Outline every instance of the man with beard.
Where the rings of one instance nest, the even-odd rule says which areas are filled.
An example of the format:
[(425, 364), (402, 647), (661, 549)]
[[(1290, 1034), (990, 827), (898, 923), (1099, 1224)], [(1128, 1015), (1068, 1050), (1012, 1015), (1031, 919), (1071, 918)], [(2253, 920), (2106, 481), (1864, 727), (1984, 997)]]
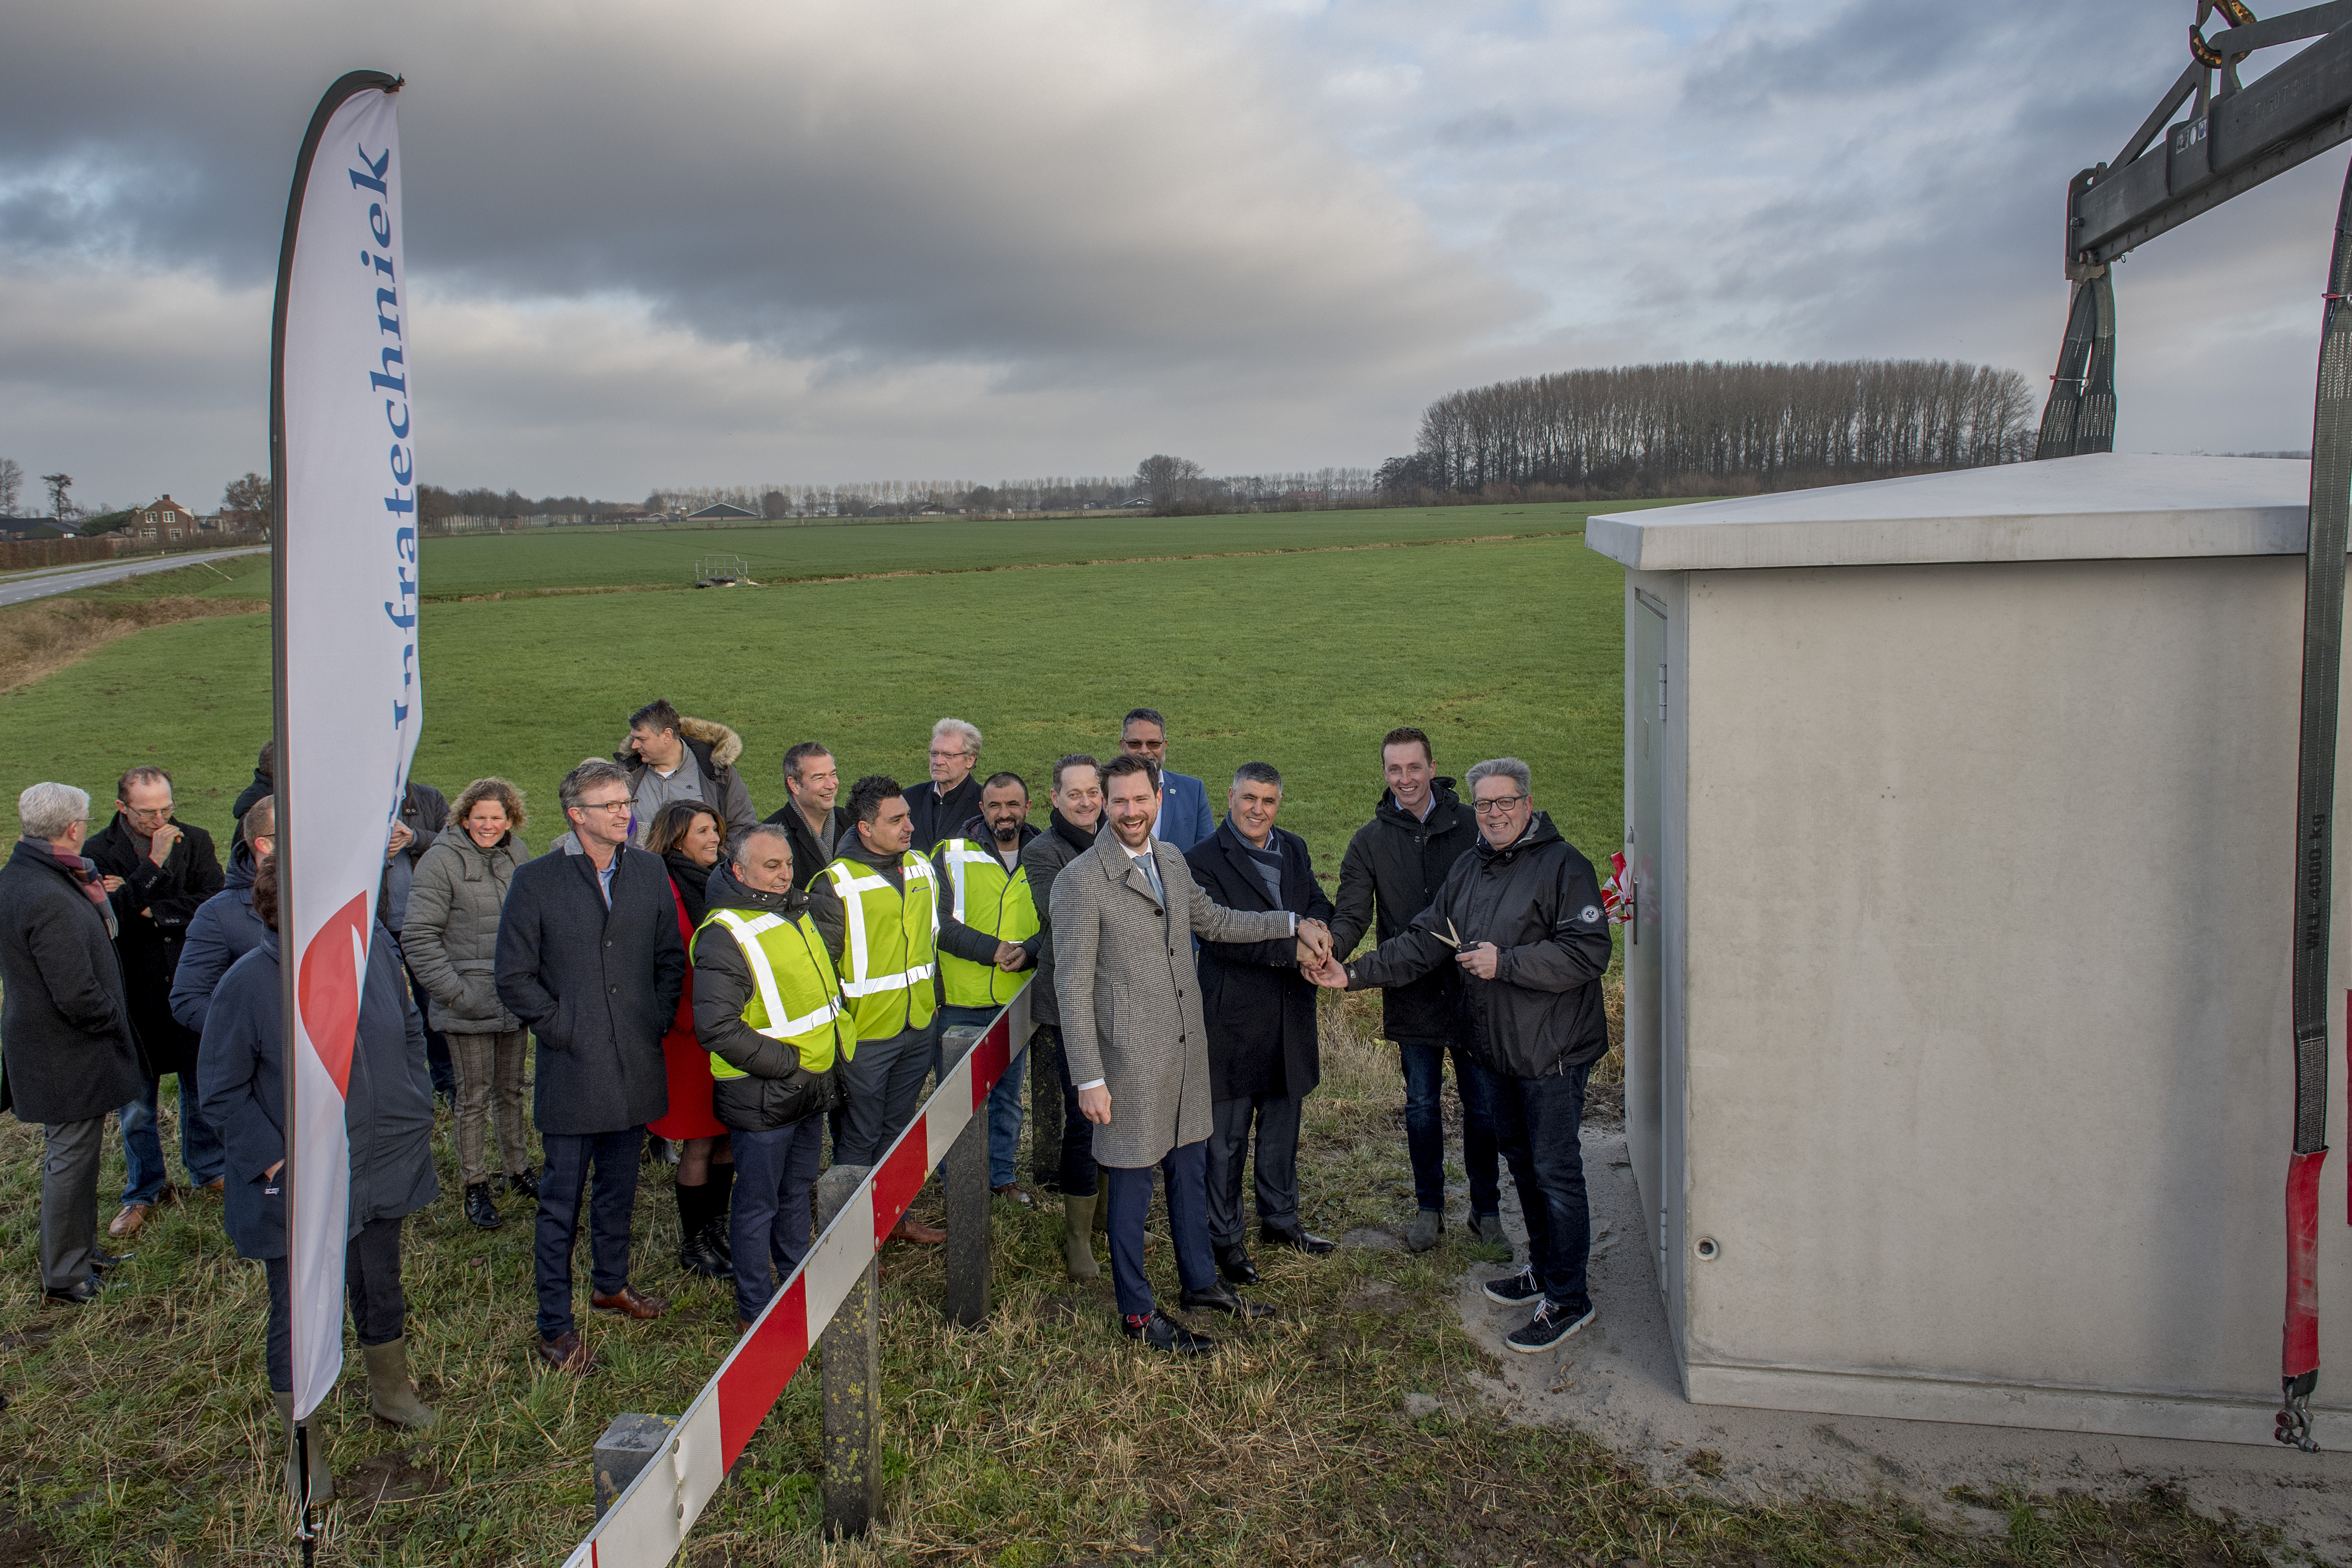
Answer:
[(1105, 768), (1108, 831), (1062, 871), (1053, 893), (1059, 1009), (1082, 1115), (1094, 1125), (1096, 1159), (1108, 1173), (1111, 1251), (1122, 1332), (1164, 1352), (1200, 1353), (1213, 1344), (1158, 1310), (1144, 1268), (1144, 1235), (1156, 1168), (1165, 1173), (1168, 1212), (1185, 1309), (1211, 1308), (1248, 1319), (1270, 1315), (1271, 1309), (1240, 1299), (1217, 1275), (1206, 1216), (1205, 1146), (1213, 1128), (1206, 1029), (1190, 938), (1236, 943), (1296, 938), (1301, 967), (1328, 963), (1328, 931), (1286, 910), (1239, 911), (1218, 905), (1198, 888), (1181, 851), (1152, 836), (1161, 799), (1156, 765), (1129, 752)]
[[(1010, 772), (992, 775), (982, 787), (980, 815), (965, 824), (961, 834), (942, 840), (933, 855), (943, 894), (939, 946), (943, 995), (942, 1026), (986, 1025), (1029, 984), (1035, 959), (1040, 924), (1021, 852), (1039, 833), (1028, 824), (1029, 798), (1025, 780)], [(1028, 1207), (1034, 1204), (1015, 1182), (1015, 1163), (1023, 1115), (1021, 1090), (1027, 1060), (1027, 1040), (1013, 1041), (1013, 1054), (989, 1100), (990, 1182), (995, 1194)]]
[[(1090, 1234), (1103, 1214), (1097, 1199), (1097, 1169), (1092, 1154), (1092, 1129), (1080, 1111), (1063, 1047), (1055, 980), (1051, 911), (1052, 889), (1061, 870), (1094, 845), (1104, 807), (1101, 766), (1091, 754), (1066, 754), (1055, 765), (1048, 829), (1029, 840), (1020, 855), (1040, 921), (1030, 1013), (1035, 1027), (1030, 1045), (1037, 1073), (1052, 1072), (1062, 1089), (1064, 1117), (1055, 1185), (1062, 1194), (1066, 1215), (1065, 1261), (1072, 1280), (1097, 1279), (1100, 1270), (1092, 1252)], [(1046, 1152), (1041, 1144), (1035, 1152), (1041, 1185)]]

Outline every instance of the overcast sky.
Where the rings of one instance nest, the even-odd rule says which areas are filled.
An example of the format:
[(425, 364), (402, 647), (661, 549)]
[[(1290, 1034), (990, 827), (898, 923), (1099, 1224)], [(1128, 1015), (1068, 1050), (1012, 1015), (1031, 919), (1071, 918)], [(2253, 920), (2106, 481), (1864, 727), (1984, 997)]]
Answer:
[[(652, 486), (1120, 472), (1161, 449), (1226, 473), (1371, 463), (1411, 449), (1421, 407), (1451, 389), (1530, 372), (1675, 358), (1954, 357), (2016, 367), (2044, 386), (2067, 303), (2058, 259), (2065, 179), (2114, 152), (2183, 64), (2189, 0), (1619, 4), (1561, 0), (701, 0), (691, 7), (583, 0), (359, 6), (310, 0), (85, 0), (12, 10), (0, 61), (0, 457), (77, 475), (79, 499), (130, 505), (164, 490), (209, 507), (231, 476), (265, 467), (269, 293), (293, 155), (318, 94), (344, 68), (399, 69), (421, 476), (433, 482), (638, 499)], [(2345, 153), (2339, 150), (2142, 251), (2119, 276), (2122, 448), (2223, 451), (2307, 447), (2319, 297)]]

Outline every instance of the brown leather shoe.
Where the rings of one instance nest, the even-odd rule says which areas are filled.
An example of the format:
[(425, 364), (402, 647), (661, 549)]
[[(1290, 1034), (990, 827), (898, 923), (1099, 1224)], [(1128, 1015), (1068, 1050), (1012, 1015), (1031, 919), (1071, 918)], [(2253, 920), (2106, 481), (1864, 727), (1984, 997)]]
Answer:
[(556, 1337), (540, 1341), (538, 1348), (541, 1358), (556, 1370), (583, 1376), (594, 1369), (595, 1364), (583, 1342), (576, 1331), (567, 1331)]
[(995, 1197), (1015, 1203), (1024, 1207), (1035, 1207), (1034, 1201), (1031, 1195), (1014, 1182), (991, 1188)]
[(948, 1237), (945, 1231), (916, 1220), (910, 1213), (902, 1215), (889, 1234), (888, 1239), (906, 1241), (927, 1246), (942, 1244)]
[(216, 1198), (224, 1197), (225, 1193), (225, 1178), (216, 1177), (204, 1184), (199, 1190), (203, 1195)]
[(149, 1204), (129, 1204), (124, 1206), (108, 1227), (108, 1237), (117, 1239), (127, 1239), (134, 1237), (146, 1222), (155, 1205)]
[(625, 1285), (619, 1292), (608, 1296), (591, 1294), (590, 1304), (594, 1310), (625, 1316), (637, 1321), (651, 1321), (658, 1318), (667, 1308), (667, 1300), (635, 1292), (632, 1287)]

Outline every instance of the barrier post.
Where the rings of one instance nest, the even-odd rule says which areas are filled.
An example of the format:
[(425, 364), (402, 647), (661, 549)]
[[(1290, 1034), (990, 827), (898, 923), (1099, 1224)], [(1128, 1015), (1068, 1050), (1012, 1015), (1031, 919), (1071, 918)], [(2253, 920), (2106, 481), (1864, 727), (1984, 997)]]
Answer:
[[(991, 1215), (992, 1192), (989, 1181), (989, 1127), (985, 1100), (974, 1107), (971, 1120), (952, 1142), (940, 1168), (946, 1211), (945, 1315), (959, 1327), (974, 1327), (984, 1321), (990, 1310)], [(964, 1058), (986, 1032), (981, 1027), (960, 1026), (946, 1030), (941, 1058), (951, 1064)]]
[(595, 1445), (593, 1457), (593, 1493), (597, 1512), (600, 1517), (670, 1439), (677, 1423), (674, 1418), (655, 1415), (625, 1413), (615, 1417)]
[(1065, 1132), (1065, 1106), (1061, 1088), (1061, 1056), (1057, 1029), (1050, 1037), (1042, 1026), (1032, 1035), (1028, 1043), (1030, 1084), (1029, 1090), (1033, 1182), (1041, 1189), (1059, 1190), (1061, 1150)]
[[(857, 1282), (851, 1288), (821, 1334), (824, 1472), (823, 1480), (824, 1531), (829, 1537), (846, 1538), (866, 1534), (872, 1522), (878, 1489), (878, 1337), (876, 1307), (877, 1265), (869, 1257)], [(833, 1221), (866, 1175), (868, 1167), (835, 1165), (822, 1174), (816, 1186), (820, 1232)]]

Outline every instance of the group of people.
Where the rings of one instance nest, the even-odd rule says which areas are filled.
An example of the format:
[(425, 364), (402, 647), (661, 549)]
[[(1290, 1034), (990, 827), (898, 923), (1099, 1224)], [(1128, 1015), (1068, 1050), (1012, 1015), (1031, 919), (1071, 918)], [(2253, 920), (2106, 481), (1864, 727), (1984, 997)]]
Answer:
[[(647, 1151), (671, 1166), (684, 1269), (732, 1281), (737, 1327), (746, 1329), (808, 1251), (819, 1168), (877, 1163), (953, 1062), (946, 1053), (1026, 988), (1034, 1027), (989, 1099), (990, 1182), (1002, 1200), (1031, 1205), (1014, 1169), (1028, 1064), (1059, 1080), (1066, 1115), (1056, 1174), (1069, 1275), (1098, 1277), (1094, 1232), (1106, 1230), (1121, 1331), (1160, 1352), (1201, 1352), (1213, 1342), (1156, 1304), (1143, 1240), (1155, 1180), (1164, 1187), (1182, 1308), (1260, 1318), (1244, 1211), (1248, 1170), (1261, 1244), (1328, 1254), (1300, 1215), (1297, 1160), (1302, 1103), (1319, 1080), (1315, 988), (1383, 988), (1385, 1032), (1401, 1051), (1417, 1204), (1407, 1245), (1436, 1246), (1446, 1215), (1440, 1086), (1450, 1056), (1462, 1104), (1470, 1228), (1499, 1244), (1499, 1165), (1511, 1167), (1529, 1231), (1526, 1265), (1486, 1294), (1535, 1310), (1508, 1342), (1538, 1351), (1589, 1322), (1587, 1212), (1578, 1131), (1587, 1074), (1608, 1045), (1600, 987), (1612, 943), (1595, 870), (1536, 807), (1526, 764), (1502, 757), (1468, 769), (1465, 802), (1417, 728), (1384, 736), (1380, 803), (1347, 847), (1335, 900), (1319, 889), (1305, 841), (1280, 826), (1282, 776), (1265, 762), (1236, 770), (1221, 822), (1200, 779), (1166, 771), (1167, 721), (1147, 707), (1125, 714), (1116, 753), (1059, 758), (1042, 828), (1024, 778), (981, 772), (982, 731), (956, 718), (933, 727), (927, 780), (909, 791), (880, 773), (844, 785), (831, 749), (809, 741), (782, 752), (786, 805), (761, 819), (739, 773), (740, 737), (657, 700), (635, 712), (622, 750), (580, 763), (558, 786), (563, 832), (534, 858), (522, 791), (495, 776), (472, 782), (455, 801), (412, 783), (390, 827), (352, 1061), (348, 1295), (377, 1416), (404, 1426), (432, 1422), (406, 1374), (399, 1222), (439, 1195), (431, 1151), (436, 1091), (452, 1098), (464, 1216), (496, 1229), (505, 1196), (533, 1201), (538, 1353), (551, 1368), (584, 1374), (595, 1365), (576, 1318), (572, 1258), (586, 1215), (592, 1311), (644, 1321), (668, 1305), (632, 1282), (631, 1223)], [(129, 1244), (169, 1193), (156, 1118), (160, 1078), (178, 1074), (182, 1158), (194, 1188), (219, 1194), (236, 1248), (268, 1269), (271, 1387), (289, 1409), (279, 953), (272, 758), (264, 748), (224, 872), (208, 835), (178, 818), (164, 769), (123, 773), (110, 825), (90, 837), (88, 795), (58, 783), (23, 792), (20, 838), (0, 874), (0, 1105), (45, 1128), (40, 1255), (47, 1300), (88, 1305), (123, 1258), (97, 1241), (96, 1181), (105, 1116), (118, 1118), (130, 1175), (107, 1245)], [(945, 1237), (908, 1215), (892, 1236), (919, 1246)], [(311, 1496), (331, 1484), (314, 1444)]]

